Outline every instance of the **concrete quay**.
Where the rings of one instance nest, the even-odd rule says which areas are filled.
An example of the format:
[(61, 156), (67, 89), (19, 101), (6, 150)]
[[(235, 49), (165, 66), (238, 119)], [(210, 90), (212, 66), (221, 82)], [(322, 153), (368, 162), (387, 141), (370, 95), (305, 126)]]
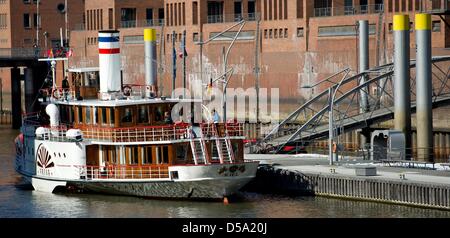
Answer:
[[(375, 164), (371, 161), (355, 159), (346, 159), (333, 166), (329, 165), (327, 156), (317, 155), (266, 155), (246, 154), (246, 160), (257, 160), (261, 162), (256, 179), (247, 186), (246, 190), (255, 192), (284, 194), (324, 196), (399, 204), (433, 208), (450, 210), (450, 169), (436, 165), (440, 170), (382, 166), (381, 164)], [(376, 167), (377, 172), (376, 176), (357, 176), (355, 172), (356, 167)]]

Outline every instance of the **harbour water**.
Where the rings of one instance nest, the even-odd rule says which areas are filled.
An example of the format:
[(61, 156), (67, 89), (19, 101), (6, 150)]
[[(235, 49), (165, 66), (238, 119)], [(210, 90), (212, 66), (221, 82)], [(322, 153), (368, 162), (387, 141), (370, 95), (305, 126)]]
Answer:
[(21, 177), (14, 170), (14, 146), (13, 141), (18, 132), (17, 130), (12, 130), (7, 126), (1, 126), (0, 134), (0, 218), (134, 218), (141, 218), (145, 217), (160, 218), (208, 218), (213, 217), (222, 218), (297, 218), (336, 217), (340, 218), (351, 217), (366, 217), (395, 218), (412, 217), (426, 218), (443, 217), (450, 218), (450, 211), (437, 210), (386, 204), (325, 198), (321, 197), (291, 197), (272, 195), (266, 195), (242, 192), (228, 206), (218, 202), (190, 201), (175, 201), (155, 200), (132, 197), (91, 194), (51, 194), (34, 191), (27, 186), (23, 186)]

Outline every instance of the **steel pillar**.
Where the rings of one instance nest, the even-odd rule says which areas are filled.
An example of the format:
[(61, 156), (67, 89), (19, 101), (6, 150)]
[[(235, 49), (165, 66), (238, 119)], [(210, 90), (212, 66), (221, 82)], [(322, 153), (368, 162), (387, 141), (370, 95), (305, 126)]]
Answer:
[(434, 161), (433, 154), (433, 137), (432, 114), (432, 84), (431, 59), (432, 55), (431, 50), (431, 14), (416, 14), (415, 20), (417, 53), (416, 68), (416, 96), (417, 134), (418, 160), (423, 161)]
[(408, 160), (411, 156), (412, 149), (411, 136), (411, 103), (410, 74), (410, 30), (409, 15), (394, 15), (393, 23), (394, 37), (394, 103), (395, 107), (394, 112), (394, 121), (395, 129), (402, 131), (405, 136), (405, 155)]
[[(367, 71), (369, 68), (369, 24), (367, 20), (362, 20), (358, 22), (359, 26), (359, 72), (361, 73)], [(367, 89), (362, 89), (360, 92), (361, 99), (360, 104), (360, 108), (361, 112), (367, 112), (368, 110), (368, 102)], [(360, 79), (360, 84), (364, 84), (366, 80), (365, 76)]]
[(22, 114), (21, 107), (22, 109), (21, 96), (21, 80), (20, 69), (18, 68), (12, 68), (11, 71), (11, 95), (12, 103), (11, 101), (12, 109), (12, 128), (15, 129), (20, 129), (22, 123), (21, 112)]
[[(366, 72), (369, 68), (369, 21), (365, 20), (358, 21), (359, 31), (359, 73)], [(368, 88), (366, 87), (360, 90), (360, 112), (363, 113), (367, 112), (369, 110), (368, 101)], [(361, 134), (360, 141), (361, 149), (365, 149), (364, 147), (369, 139), (371, 137), (367, 137), (363, 134)], [(367, 76), (363, 76), (360, 80), (360, 84), (365, 84)]]

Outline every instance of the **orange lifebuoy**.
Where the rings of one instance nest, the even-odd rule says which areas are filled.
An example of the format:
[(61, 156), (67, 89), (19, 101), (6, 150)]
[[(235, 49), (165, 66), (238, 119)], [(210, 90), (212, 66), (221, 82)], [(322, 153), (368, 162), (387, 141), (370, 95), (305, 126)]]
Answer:
[(52, 96), (53, 98), (60, 99), (63, 97), (63, 90), (61, 89), (55, 89), (54, 91), (53, 89)]

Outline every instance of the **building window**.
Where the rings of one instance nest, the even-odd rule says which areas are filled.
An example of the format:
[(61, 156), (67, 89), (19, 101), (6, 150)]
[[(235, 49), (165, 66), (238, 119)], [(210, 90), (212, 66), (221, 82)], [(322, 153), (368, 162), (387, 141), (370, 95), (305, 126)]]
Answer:
[(31, 0), (23, 0), (23, 3), (26, 4), (30, 4), (31, 2)]
[(0, 29), (4, 29), (7, 28), (8, 24), (7, 23), (7, 14), (0, 14)]
[(113, 10), (114, 9), (110, 8), (108, 10), (108, 25), (109, 29), (113, 29), (114, 28), (113, 25), (113, 14), (114, 16), (113, 11)]
[(242, 2), (239, 0), (235, 0), (234, 5), (234, 19), (236, 22), (241, 21), (243, 16), (242, 15)]
[(272, 29), (269, 29), (269, 39), (273, 38), (272, 37)]
[(304, 35), (304, 28), (303, 27), (299, 27), (298, 29), (297, 27), (297, 37), (303, 37)]
[(301, 19), (302, 17), (303, 19), (303, 0), (297, 0), (297, 18)]
[(137, 27), (136, 26), (136, 8), (122, 8), (121, 11), (121, 26), (127, 28)]
[[(350, 25), (346, 26), (327, 26), (319, 27), (318, 37), (342, 36), (355, 36), (357, 33), (354, 25)], [(369, 27), (369, 34), (373, 36), (376, 32), (376, 25), (374, 24), (370, 24)]]
[(30, 14), (24, 14), (23, 17), (24, 27), (27, 28), (31, 28), (30, 19)]
[(433, 21), (432, 24), (432, 32), (441, 32), (441, 21)]
[(223, 8), (224, 3), (222, 2), (214, 2), (208, 1), (207, 9), (208, 19), (208, 23), (218, 23), (223, 22), (223, 18), (224, 6)]
[(284, 30), (284, 38), (288, 38), (288, 30), (286, 27)]
[(146, 10), (146, 14), (147, 26), (149, 22), (151, 25), (153, 22), (153, 9), (151, 8), (147, 8)]
[(267, 39), (268, 37), (268, 31), (266, 28), (264, 31), (264, 38)]
[(144, 39), (143, 35), (138, 35), (136, 36), (124, 36), (123, 39), (124, 44), (144, 44)]
[(198, 42), (199, 40), (199, 33), (193, 33), (193, 42)]
[(248, 3), (248, 8), (247, 6), (248, 12), (248, 19), (251, 20), (256, 20), (256, 4), (254, 0), (249, 0)]
[(29, 38), (27, 38), (23, 39), (24, 46), (25, 45), (31, 45), (33, 41), (33, 40)]
[(38, 16), (39, 15), (35, 14), (33, 16), (33, 24), (36, 29), (39, 25), (40, 28), (40, 15), (38, 19)]
[(198, 4), (195, 0), (192, 4), (192, 23), (193, 25), (197, 25), (198, 23)]

